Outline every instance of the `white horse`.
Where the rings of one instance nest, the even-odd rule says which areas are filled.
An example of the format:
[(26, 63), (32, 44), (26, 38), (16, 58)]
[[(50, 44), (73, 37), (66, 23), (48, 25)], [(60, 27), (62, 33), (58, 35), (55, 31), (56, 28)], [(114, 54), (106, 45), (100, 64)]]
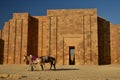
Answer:
[(41, 59), (37, 57), (31, 55), (29, 56), (24, 55), (23, 61), (27, 63), (25, 64), (28, 64), (30, 66), (26, 69), (30, 71), (36, 70), (40, 70), (36, 68), (41, 68), (39, 67), (40, 65)]

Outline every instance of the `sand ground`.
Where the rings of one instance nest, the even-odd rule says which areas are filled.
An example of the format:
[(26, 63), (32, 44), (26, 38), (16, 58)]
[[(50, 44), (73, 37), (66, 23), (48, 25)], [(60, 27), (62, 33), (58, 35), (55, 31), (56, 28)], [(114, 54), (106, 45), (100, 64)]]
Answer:
[[(41, 70), (31, 71), (27, 71), (26, 69), (28, 66), (27, 65), (13, 64), (3, 64), (5, 65), (0, 65), (0, 74), (7, 74), (20, 75), (23, 77), (19, 79), (22, 80), (120, 80), (120, 65), (116, 64), (112, 65), (100, 65), (102, 66), (94, 65), (78, 65), (80, 66), (76, 65), (65, 65), (59, 66), (61, 65), (56, 65), (57, 69), (56, 71), (52, 70), (49, 70), (49, 66), (47, 63), (46, 68), (47, 69), (43, 71)], [(14, 78), (6, 78), (0, 77), (0, 80), (17, 80)]]

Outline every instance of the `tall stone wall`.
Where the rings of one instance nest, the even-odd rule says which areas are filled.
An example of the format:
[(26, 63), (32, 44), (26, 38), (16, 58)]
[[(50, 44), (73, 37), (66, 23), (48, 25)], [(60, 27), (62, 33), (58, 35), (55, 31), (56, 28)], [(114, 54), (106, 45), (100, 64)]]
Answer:
[(2, 31), (2, 38), (4, 41), (4, 63), (9, 64), (16, 64), (23, 63), (23, 59), (24, 55), (28, 55), (32, 54), (36, 56), (38, 56), (38, 20), (36, 18), (32, 17), (27, 13), (14, 13), (13, 16), (13, 18), (7, 22), (6, 22)]
[[(118, 48), (117, 53), (117, 63), (120, 63), (120, 25), (116, 25), (116, 26), (118, 30), (117, 34), (118, 38), (117, 44)], [(114, 59), (113, 58), (113, 60), (114, 60)]]
[(13, 18), (7, 22), (6, 22), (2, 31), (3, 31), (2, 36), (3, 41), (4, 39), (4, 63), (7, 64), (16, 64), (23, 63), (23, 59), (22, 61), (23, 56), (27, 54), (27, 44), (28, 38), (27, 40), (28, 36), (28, 24), (29, 14), (27, 13), (14, 13), (13, 16)]
[(56, 42), (57, 35), (55, 34), (57, 34), (56, 27), (56, 18), (51, 16), (33, 16), (37, 19), (38, 19), (39, 24), (38, 25), (38, 56), (44, 56), (49, 55), (53, 57), (56, 57), (56, 54), (57, 50), (56, 52), (57, 48), (56, 47), (57, 43), (56, 45), (57, 40)]
[(86, 10), (48, 10), (47, 16), (48, 15), (51, 19), (51, 42), (53, 46), (53, 48), (51, 45), (51, 50), (49, 51), (53, 52), (54, 56), (56, 55), (56, 57), (59, 65), (60, 64), (69, 64), (69, 47), (71, 46), (75, 46), (75, 64), (98, 64), (97, 59), (98, 54), (97, 41), (97, 14), (96, 10), (89, 10), (84, 9)]
[(110, 49), (111, 55), (111, 64), (120, 63), (120, 53), (119, 55), (120, 49), (120, 42), (119, 44), (120, 40), (120, 37), (119, 39), (120, 35), (120, 25), (118, 25), (110, 24), (110, 36), (111, 34), (110, 39), (110, 41), (111, 45), (110, 43), (111, 51)]
[[(95, 9), (71, 9), (65, 10), (67, 9), (63, 9), (61, 10), (48, 10), (46, 16), (31, 16), (27, 13), (15, 13), (13, 14), (13, 18), (6, 22), (3, 28), (4, 29), (0, 31), (0, 55), (2, 58), (0, 57), (1, 61), (0, 63), (11, 64), (18, 64), (23, 63), (23, 56), (25, 55), (29, 55), (31, 54), (37, 56), (44, 56), (49, 55), (56, 58), (58, 66), (59, 64), (64, 65), (73, 64), (77, 65), (88, 64), (101, 64), (120, 63), (120, 54), (119, 56), (120, 48), (119, 40), (120, 35), (119, 34), (120, 30), (119, 25), (114, 25), (102, 18), (97, 16), (97, 10)], [(70, 51), (71, 48), (74, 49), (74, 56), (71, 56)], [(71, 63), (71, 61), (72, 60), (75, 62)]]
[(38, 56), (45, 56), (50, 54), (50, 26), (49, 17), (45, 16), (34, 16), (37, 20), (38, 18)]

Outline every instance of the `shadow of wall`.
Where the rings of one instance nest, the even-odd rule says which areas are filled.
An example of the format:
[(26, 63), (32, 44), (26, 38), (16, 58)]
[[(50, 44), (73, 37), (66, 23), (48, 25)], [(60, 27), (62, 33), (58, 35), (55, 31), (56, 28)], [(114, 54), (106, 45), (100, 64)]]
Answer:
[(99, 60), (98, 58), (99, 65), (102, 65), (111, 64), (111, 59), (110, 46), (110, 22), (105, 20), (102, 18), (98, 17), (98, 56)]
[(30, 55), (31, 54), (35, 56), (38, 56), (38, 20), (32, 17), (29, 18), (28, 29), (28, 47), (27, 51), (28, 49), (27, 53), (28, 51), (27, 55)]
[(0, 39), (0, 64), (3, 64), (4, 56), (4, 40)]

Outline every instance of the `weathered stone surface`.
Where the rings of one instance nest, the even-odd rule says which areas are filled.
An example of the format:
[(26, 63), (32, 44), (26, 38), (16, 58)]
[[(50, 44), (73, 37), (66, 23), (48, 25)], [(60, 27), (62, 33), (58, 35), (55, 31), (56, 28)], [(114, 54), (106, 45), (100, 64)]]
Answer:
[(21, 55), (22, 49), (21, 51), (22, 41), (22, 26), (21, 22), (22, 24), (22, 19), (18, 19), (20, 20), (16, 20), (16, 36), (15, 49), (15, 54), (16, 52), (15, 57), (16, 61), (15, 59), (15, 64), (17, 64), (21, 63)]
[(9, 39), (9, 31), (10, 23), (9, 22), (5, 22), (5, 24), (2, 31), (2, 38), (4, 41), (4, 48), (3, 49), (4, 53), (4, 57), (3, 58), (4, 62), (2, 63), (7, 64), (8, 62), (8, 54), (9, 56), (8, 51)]
[(120, 36), (119, 33), (120, 29), (119, 28), (120, 25), (115, 25), (111, 24), (110, 29), (110, 35), (111, 33), (110, 40), (110, 45), (111, 51), (110, 49), (111, 55), (111, 62), (112, 64), (119, 63), (120, 63), (120, 61), (119, 57), (120, 55), (119, 54), (120, 50), (119, 52), (120, 49), (119, 44), (120, 46), (119, 41), (120, 41), (119, 36)]
[[(49, 55), (55, 57), (57, 61), (57, 64), (62, 64), (66, 65), (71, 64), (79, 65), (86, 64), (105, 64), (116, 63), (120, 63), (120, 58), (119, 51), (120, 47), (118, 41), (120, 40), (119, 37), (120, 25), (114, 25), (102, 18), (97, 16), (97, 10), (95, 9), (71, 9), (65, 10), (67, 9), (64, 9), (60, 10), (48, 10), (46, 16), (31, 16), (27, 13), (14, 13), (13, 17), (10, 21), (6, 22), (4, 27), (0, 34), (0, 39), (3, 40), (4, 44), (4, 48), (1, 47), (0, 49), (4, 51), (5, 52), (0, 55), (4, 54), (3, 58), (3, 62), (8, 64), (8, 63), (12, 64), (23, 63), (23, 56), (25, 55), (29, 55), (31, 54), (37, 56), (44, 56)], [(73, 54), (70, 54), (71, 48), (74, 49), (74, 56), (70, 56)]]

